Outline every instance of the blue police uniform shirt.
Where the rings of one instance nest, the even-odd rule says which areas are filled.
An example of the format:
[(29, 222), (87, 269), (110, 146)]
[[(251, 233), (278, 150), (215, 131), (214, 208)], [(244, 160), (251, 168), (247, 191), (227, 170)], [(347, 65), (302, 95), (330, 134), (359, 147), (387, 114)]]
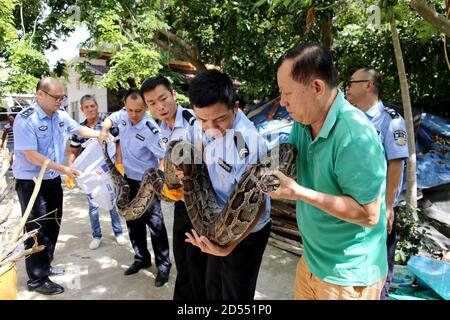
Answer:
[(166, 122), (162, 121), (160, 125), (163, 142), (167, 143), (171, 141), (183, 140), (188, 141), (198, 147), (202, 147), (198, 144), (199, 140), (201, 144), (202, 131), (197, 121), (193, 111), (189, 109), (183, 108), (182, 106), (178, 105), (174, 123), (173, 128), (170, 128)]
[[(28, 161), (22, 151), (27, 150), (36, 151), (56, 163), (62, 165), (64, 162), (64, 154), (67, 140), (70, 134), (79, 131), (80, 125), (68, 115), (66, 111), (56, 110), (50, 118), (36, 102), (33, 102), (30, 107), (20, 112), (16, 118), (14, 124), (14, 141), (16, 158), (13, 163), (13, 174), (16, 179), (24, 179), (29, 180), (38, 176), (41, 167)], [(57, 178), (60, 174), (57, 170), (46, 169), (44, 176), (44, 180)]]
[[(70, 139), (70, 147), (73, 148), (81, 148), (79, 154), (84, 151), (84, 146), (87, 141), (91, 139), (83, 137), (82, 137), (74, 133)], [(94, 130), (101, 131), (102, 127), (102, 121), (100, 118), (97, 123), (91, 128)], [(117, 127), (112, 127), (109, 131), (116, 139), (119, 133)], [(87, 120), (85, 120), (80, 123), (80, 125), (87, 127), (88, 127)], [(116, 142), (120, 140), (118, 139), (117, 138)]]
[(159, 165), (159, 159), (163, 158), (165, 154), (165, 145), (162, 139), (160, 127), (157, 124), (146, 112), (137, 125), (133, 125), (128, 116), (124, 107), (122, 110), (112, 113), (110, 118), (114, 126), (119, 128), (119, 136), (121, 143), (121, 148), (125, 173), (127, 177), (134, 180), (141, 181), (144, 173), (149, 168), (157, 168)]
[[(385, 151), (385, 156), (387, 161), (397, 159), (406, 160), (409, 156), (407, 142), (407, 135), (404, 120), (394, 109), (386, 108), (381, 101), (366, 111), (366, 114), (371, 121), (379, 135), (381, 141)], [(402, 174), (394, 202), (394, 206), (396, 206), (402, 189), (403, 175), (403, 170)]]
[[(221, 137), (209, 140), (205, 143), (203, 157), (208, 169), (209, 176), (214, 190), (216, 199), (219, 206), (224, 207), (240, 181), (241, 178), (249, 165), (258, 163), (258, 160), (267, 155), (267, 142), (261, 137), (251, 121), (245, 115), (241, 110), (238, 110), (232, 129), (227, 131), (225, 135)], [(266, 195), (266, 206), (265, 210), (252, 233), (259, 231), (270, 221), (270, 212), (271, 208), (270, 201), (270, 197)]]

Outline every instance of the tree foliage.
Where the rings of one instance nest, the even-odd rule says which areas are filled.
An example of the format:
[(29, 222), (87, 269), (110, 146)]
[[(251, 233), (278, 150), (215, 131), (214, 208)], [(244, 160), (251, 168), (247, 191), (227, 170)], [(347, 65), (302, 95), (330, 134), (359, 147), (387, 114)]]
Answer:
[[(443, 38), (437, 30), (419, 17), (416, 13), (409, 8), (408, 1), (399, 1), (394, 12), (396, 18), (409, 86), (411, 99), (414, 106), (432, 112), (445, 113), (445, 106), (449, 101), (447, 92), (450, 85), (449, 71), (446, 65), (443, 47)], [(336, 24), (338, 30), (334, 50), (343, 85), (355, 69), (364, 66), (373, 66), (382, 72), (383, 78), (382, 91), (383, 99), (391, 101), (401, 102), (399, 81), (390, 32), (389, 26), (382, 23), (379, 28), (367, 24), (368, 14), (365, 10), (373, 3), (354, 3), (349, 6), (348, 14), (343, 15), (336, 19)]]
[(29, 0), (3, 0), (0, 9), (0, 58), (2, 71), (0, 77), (0, 93), (34, 93), (36, 83), (42, 76), (51, 74), (64, 75), (64, 66), (60, 62), (54, 72), (50, 69), (47, 59), (44, 54), (44, 50), (56, 47), (54, 43), (61, 37), (65, 36), (71, 29), (63, 24), (59, 12), (63, 12), (67, 7), (66, 1), (54, 0), (43, 0), (39, 1)]
[[(80, 9), (80, 21), (86, 25), (90, 33), (90, 37), (85, 43), (83, 47), (98, 51), (111, 52), (110, 69), (99, 81), (100, 86), (116, 89), (120, 87), (129, 88), (131, 77), (137, 85), (148, 76), (157, 74), (162, 66), (162, 58), (156, 46), (152, 41), (155, 30), (164, 27), (162, 20), (157, 16), (159, 7), (156, 2), (144, 1), (87, 0), (75, 2)], [(97, 79), (89, 68), (89, 61), (82, 61), (75, 67), (82, 75), (82, 81), (93, 84)]]
[(272, 8), (267, 4), (256, 6), (254, 1), (238, 1), (228, 0), (216, 1), (182, 0), (176, 1), (164, 11), (165, 19), (173, 32), (198, 48), (201, 59), (206, 62), (220, 67), (234, 78), (242, 82), (242, 91), (248, 99), (264, 98), (276, 95), (274, 64), (286, 49), (294, 45), (300, 38), (300, 34), (304, 32), (305, 26), (303, 22), (306, 15), (306, 7), (299, 7), (293, 12), (284, 7)]
[[(21, 0), (3, 0), (0, 9), (0, 64), (3, 70), (0, 74), (1, 88), (5, 90), (23, 92), (31, 90), (36, 80), (43, 75), (53, 73), (60, 75), (65, 75), (64, 63), (60, 62), (51, 71), (43, 54), (45, 49), (53, 48), (57, 39), (63, 37), (79, 23), (89, 28), (90, 37), (82, 47), (111, 53), (110, 71), (99, 80), (88, 68), (88, 62), (81, 63), (77, 68), (82, 73), (82, 79), (91, 84), (98, 81), (100, 85), (110, 88), (129, 87), (131, 77), (138, 84), (147, 76), (162, 73), (176, 79), (182, 78), (167, 67), (169, 60), (182, 60), (190, 62), (202, 71), (209, 63), (221, 68), (242, 84), (240, 90), (248, 100), (274, 98), (277, 94), (274, 65), (276, 61), (285, 51), (299, 42), (329, 42), (344, 84), (354, 68), (369, 65), (381, 70), (384, 77), (384, 98), (400, 102), (400, 90), (388, 26), (383, 24), (378, 28), (368, 25), (368, 7), (379, 1), (309, 0), (261, 0), (257, 1), (211, 0), (168, 0), (164, 1), (98, 0)], [(437, 29), (424, 20), (409, 7), (410, 1), (399, 0), (395, 12), (413, 104), (436, 108), (442, 101), (446, 101), (450, 78), (446, 67), (442, 37)], [(441, 15), (445, 13), (444, 2), (440, 0), (427, 0)]]

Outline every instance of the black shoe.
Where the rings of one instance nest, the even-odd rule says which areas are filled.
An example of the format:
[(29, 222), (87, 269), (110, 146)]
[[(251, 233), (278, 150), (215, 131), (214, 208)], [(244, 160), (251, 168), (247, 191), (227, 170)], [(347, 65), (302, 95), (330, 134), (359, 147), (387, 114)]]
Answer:
[(55, 283), (49, 280), (47, 280), (41, 285), (35, 288), (28, 288), (29, 291), (35, 291), (42, 294), (47, 295), (55, 295), (60, 294), (64, 292), (64, 288), (58, 284)]
[(168, 283), (169, 276), (169, 272), (159, 272), (159, 270), (157, 276), (155, 280), (155, 285), (156, 287), (160, 287), (163, 286), (167, 281)]
[(60, 276), (65, 274), (65, 270), (62, 268), (58, 268), (51, 266), (50, 267), (49, 272), (49, 276)]
[(124, 275), (129, 275), (137, 273), (140, 269), (147, 268), (148, 268), (151, 266), (151, 262), (146, 264), (142, 263), (144, 262), (135, 261), (126, 271), (125, 269)]

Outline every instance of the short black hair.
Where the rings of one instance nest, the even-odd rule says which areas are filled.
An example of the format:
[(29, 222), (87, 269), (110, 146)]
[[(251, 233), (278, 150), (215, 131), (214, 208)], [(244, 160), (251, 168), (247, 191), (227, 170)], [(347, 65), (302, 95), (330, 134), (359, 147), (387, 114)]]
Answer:
[(369, 79), (370, 80), (371, 80), (374, 86), (375, 91), (374, 93), (379, 96), (381, 92), (381, 88), (382, 78), (380, 72), (374, 68), (370, 67), (361, 68), (361, 70), (365, 72), (368, 75)]
[(165, 77), (160, 75), (152, 77), (146, 79), (142, 84), (140, 89), (140, 93), (143, 97), (143, 94), (154, 89), (159, 85), (163, 85), (164, 86), (171, 92), (173, 91), (170, 81)]
[(83, 95), (80, 99), (80, 106), (82, 106), (83, 102), (87, 100), (94, 101), (97, 106), (98, 104), (94, 96), (89, 94), (85, 94), (87, 95)]
[(189, 97), (191, 105), (198, 108), (202, 108), (217, 103), (225, 103), (228, 109), (232, 109), (235, 101), (235, 90), (231, 78), (227, 75), (217, 70), (207, 70), (196, 75), (191, 81), (189, 91)]
[(292, 78), (299, 83), (306, 84), (314, 78), (318, 78), (324, 81), (329, 87), (334, 88), (338, 86), (339, 78), (337, 70), (333, 62), (330, 50), (321, 44), (301, 44), (289, 50), (280, 58), (276, 64), (276, 69), (277, 71), (286, 60), (292, 60), (294, 62), (291, 73)]
[(132, 88), (128, 90), (123, 100), (124, 104), (125, 102), (128, 98), (132, 98), (130, 99), (135, 100), (142, 99), (142, 97), (139, 90), (136, 88)]

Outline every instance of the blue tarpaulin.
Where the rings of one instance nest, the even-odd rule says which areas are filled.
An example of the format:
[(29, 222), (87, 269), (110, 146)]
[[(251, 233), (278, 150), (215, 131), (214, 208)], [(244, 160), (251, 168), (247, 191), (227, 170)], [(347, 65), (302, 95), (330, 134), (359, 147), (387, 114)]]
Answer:
[(450, 264), (443, 261), (438, 260), (431, 258), (420, 256), (411, 256), (408, 262), (408, 269), (418, 277), (423, 283), (423, 284), (432, 289), (443, 298), (450, 301)]
[[(445, 119), (431, 114), (423, 113), (421, 117), (421, 122), (418, 132), (416, 144), (417, 162), (417, 178), (418, 188), (425, 189), (445, 184), (450, 183), (450, 123)], [(251, 109), (246, 114), (253, 115), (250, 119), (255, 125), (259, 132), (268, 140), (269, 149), (278, 144), (286, 142), (290, 133), (292, 126), (292, 119), (287, 112), (285, 108), (281, 106), (271, 120), (266, 120), (273, 104), (268, 104), (265, 108), (261, 109), (265, 102), (261, 102), (249, 108)], [(406, 189), (406, 174), (404, 174), (404, 179), (403, 188)]]
[[(416, 143), (417, 161), (417, 178), (418, 188), (425, 189), (444, 184), (450, 183), (450, 123), (444, 119), (434, 115), (423, 113), (422, 115)], [(406, 183), (403, 184), (406, 188)]]

